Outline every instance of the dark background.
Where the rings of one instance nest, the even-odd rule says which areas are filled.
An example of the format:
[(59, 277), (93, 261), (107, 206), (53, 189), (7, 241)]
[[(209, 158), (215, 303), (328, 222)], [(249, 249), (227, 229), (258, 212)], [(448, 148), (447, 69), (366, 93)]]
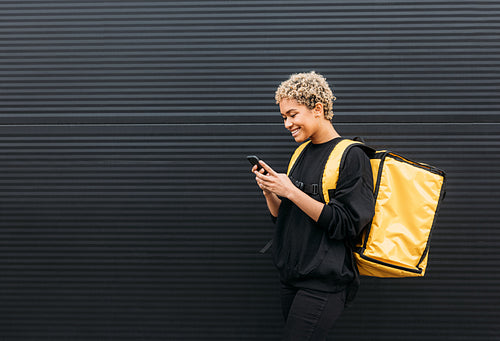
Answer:
[(34, 1), (0, 1), (0, 340), (278, 340), (282, 325), (278, 295), (278, 278), (269, 256), (256, 253), (272, 235), (273, 228), (244, 156), (255, 153), (283, 172), (295, 144), (283, 127), (274, 98), (275, 87), (293, 72), (316, 70), (327, 77), (337, 97), (335, 127), (345, 137), (363, 136), (371, 146), (390, 149), (448, 171), (448, 192), (433, 237), (426, 277), (396, 280), (365, 278), (357, 300), (338, 322), (338, 340), (499, 340), (500, 233), (499, 228), (500, 150), (500, 1)]

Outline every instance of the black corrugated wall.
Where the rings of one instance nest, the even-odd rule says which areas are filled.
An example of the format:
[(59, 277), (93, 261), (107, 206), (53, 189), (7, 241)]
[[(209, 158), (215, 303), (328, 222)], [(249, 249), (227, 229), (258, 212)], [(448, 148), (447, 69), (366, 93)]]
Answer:
[(372, 146), (391, 149), (448, 171), (448, 192), (433, 238), (426, 277), (418, 279), (365, 279), (357, 300), (339, 321), (335, 340), (499, 340), (500, 239), (500, 157), (500, 1), (98, 1), (31, 1), (0, 1), (0, 340), (278, 340), (281, 329), (277, 276), (269, 257), (257, 253), (271, 235), (273, 228), (244, 156), (255, 152), (281, 171), (295, 143), (283, 128), (273, 98), (276, 86), (293, 72), (316, 70), (327, 77), (337, 94), (335, 125), (344, 136), (364, 136)]

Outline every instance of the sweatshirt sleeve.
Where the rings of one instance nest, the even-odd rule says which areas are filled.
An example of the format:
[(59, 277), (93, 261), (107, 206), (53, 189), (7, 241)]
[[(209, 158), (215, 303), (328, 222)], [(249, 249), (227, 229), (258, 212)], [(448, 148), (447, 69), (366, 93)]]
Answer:
[(361, 231), (371, 220), (374, 214), (373, 177), (369, 159), (361, 148), (353, 147), (347, 153), (339, 173), (339, 177), (336, 190), (329, 203), (325, 205), (317, 223), (319, 227), (326, 230), (330, 238), (340, 240), (348, 238), (352, 239), (359, 235)]

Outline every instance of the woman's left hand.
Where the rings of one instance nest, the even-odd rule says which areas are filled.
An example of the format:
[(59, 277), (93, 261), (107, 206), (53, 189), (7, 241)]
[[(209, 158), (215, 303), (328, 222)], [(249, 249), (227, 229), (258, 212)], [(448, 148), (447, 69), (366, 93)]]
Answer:
[(260, 163), (264, 169), (268, 173), (265, 175), (258, 171), (253, 171), (256, 176), (256, 181), (258, 185), (263, 191), (267, 192), (271, 192), (275, 194), (280, 197), (289, 198), (291, 193), (298, 188), (294, 185), (286, 174), (280, 173), (275, 172), (271, 167), (261, 160)]

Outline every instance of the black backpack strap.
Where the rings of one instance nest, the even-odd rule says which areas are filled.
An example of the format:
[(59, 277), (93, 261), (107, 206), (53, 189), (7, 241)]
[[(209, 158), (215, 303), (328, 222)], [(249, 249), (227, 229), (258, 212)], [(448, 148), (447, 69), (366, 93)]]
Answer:
[(259, 253), (264, 254), (270, 249), (273, 243), (273, 239), (272, 239), (270, 240), (269, 240), (267, 244), (259, 251)]

